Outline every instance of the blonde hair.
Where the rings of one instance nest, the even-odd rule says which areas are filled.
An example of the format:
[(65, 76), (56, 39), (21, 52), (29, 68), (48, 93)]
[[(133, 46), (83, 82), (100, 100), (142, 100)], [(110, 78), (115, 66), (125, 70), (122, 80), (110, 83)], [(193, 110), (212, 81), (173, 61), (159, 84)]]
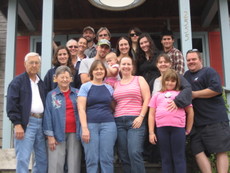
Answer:
[(112, 52), (109, 52), (106, 56), (105, 58), (112, 57), (110, 58), (116, 59), (117, 63), (118, 61), (116, 53)]
[(170, 80), (172, 81), (176, 81), (176, 85), (174, 89), (174, 90), (179, 91), (180, 89), (180, 78), (178, 74), (175, 70), (171, 69), (167, 69), (169, 70), (165, 71), (162, 77), (162, 82), (161, 80), (162, 84), (162, 89), (160, 91), (162, 92), (167, 91), (165, 84), (165, 82)]

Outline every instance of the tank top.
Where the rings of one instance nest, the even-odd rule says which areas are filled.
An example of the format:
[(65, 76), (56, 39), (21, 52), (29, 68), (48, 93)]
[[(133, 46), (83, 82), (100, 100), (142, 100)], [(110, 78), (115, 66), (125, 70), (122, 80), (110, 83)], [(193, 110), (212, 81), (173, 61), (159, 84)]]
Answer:
[(116, 102), (115, 112), (114, 116), (115, 118), (123, 116), (139, 116), (142, 108), (143, 101), (141, 93), (141, 91), (139, 83), (139, 78), (138, 76), (134, 76), (133, 80), (130, 83), (126, 84), (121, 84), (119, 80), (119, 83), (118, 81), (116, 87), (113, 94), (114, 99)]

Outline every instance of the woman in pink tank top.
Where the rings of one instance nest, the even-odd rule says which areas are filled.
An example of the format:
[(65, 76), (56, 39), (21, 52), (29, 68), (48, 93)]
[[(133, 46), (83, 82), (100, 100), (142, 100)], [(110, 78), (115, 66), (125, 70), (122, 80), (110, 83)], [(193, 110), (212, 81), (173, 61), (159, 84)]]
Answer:
[(148, 85), (144, 78), (140, 76), (133, 76), (133, 63), (131, 57), (123, 57), (120, 62), (120, 70), (122, 75), (122, 79), (115, 84), (115, 88), (113, 96), (116, 103), (115, 111), (114, 115), (117, 127), (118, 152), (123, 166), (123, 171), (126, 173), (145, 173), (145, 169), (142, 155), (144, 142), (146, 131), (145, 115), (148, 109), (148, 105), (150, 98), (150, 90)]

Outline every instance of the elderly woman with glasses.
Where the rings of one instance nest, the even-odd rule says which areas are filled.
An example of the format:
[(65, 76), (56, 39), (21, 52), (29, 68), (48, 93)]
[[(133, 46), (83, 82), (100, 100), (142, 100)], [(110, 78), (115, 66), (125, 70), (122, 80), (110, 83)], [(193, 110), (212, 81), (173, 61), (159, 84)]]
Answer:
[(79, 133), (80, 126), (77, 111), (77, 106), (76, 102), (78, 90), (69, 86), (72, 81), (72, 73), (70, 68), (66, 66), (59, 66), (56, 70), (54, 79), (55, 79), (58, 85), (55, 89), (49, 92), (46, 99), (46, 106), (44, 115), (43, 128), (44, 132), (48, 139), (48, 173), (64, 173), (64, 167), (66, 162), (69, 173), (80, 173), (81, 163), (81, 145)]
[(77, 60), (78, 47), (78, 43), (76, 39), (71, 39), (67, 41), (66, 46), (68, 49), (71, 55), (72, 62), (74, 66), (76, 66)]

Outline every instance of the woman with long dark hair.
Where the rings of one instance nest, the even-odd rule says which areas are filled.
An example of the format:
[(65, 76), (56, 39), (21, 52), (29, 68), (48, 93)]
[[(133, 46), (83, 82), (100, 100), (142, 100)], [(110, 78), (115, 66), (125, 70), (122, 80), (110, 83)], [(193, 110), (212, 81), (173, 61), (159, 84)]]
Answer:
[[(54, 75), (57, 68), (62, 65), (68, 66), (71, 70), (73, 76), (75, 74), (75, 70), (73, 65), (72, 62), (71, 55), (67, 47), (63, 46), (59, 46), (55, 51), (52, 62), (53, 66), (47, 73), (44, 78), (45, 88), (46, 86), (46, 91), (48, 92), (56, 88), (57, 86), (57, 84), (54, 79)], [(73, 82), (72, 81), (71, 86), (74, 86)]]
[(120, 62), (121, 58), (126, 57), (131, 57), (133, 59), (132, 53), (131, 50), (131, 41), (128, 37), (124, 36), (123, 36), (119, 38), (116, 45), (116, 53), (118, 58), (118, 62)]
[(153, 89), (153, 85), (154, 81), (160, 74), (156, 66), (156, 57), (158, 56), (159, 52), (155, 45), (153, 40), (152, 39), (149, 34), (145, 33), (144, 33), (140, 35), (138, 40), (137, 55), (136, 53), (137, 59), (137, 75), (143, 76), (149, 85), (151, 91), (151, 93)]

